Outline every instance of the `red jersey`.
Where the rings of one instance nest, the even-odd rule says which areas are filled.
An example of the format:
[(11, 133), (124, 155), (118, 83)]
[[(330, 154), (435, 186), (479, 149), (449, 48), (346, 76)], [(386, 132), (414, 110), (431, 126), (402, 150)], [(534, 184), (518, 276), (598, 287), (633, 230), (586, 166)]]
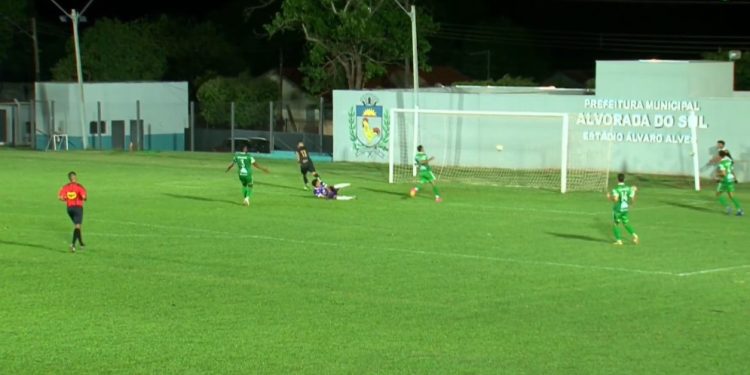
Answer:
[(73, 207), (77, 206), (82, 207), (84, 201), (88, 197), (85, 188), (81, 185), (77, 183), (68, 183), (61, 188), (58, 195), (61, 200), (65, 201), (68, 207)]

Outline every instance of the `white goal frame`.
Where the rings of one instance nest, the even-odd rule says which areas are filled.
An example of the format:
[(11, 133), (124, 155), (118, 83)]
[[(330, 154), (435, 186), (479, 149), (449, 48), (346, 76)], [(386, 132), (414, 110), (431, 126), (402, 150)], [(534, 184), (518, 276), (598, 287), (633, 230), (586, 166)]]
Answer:
[[(536, 117), (559, 118), (561, 121), (561, 166), (560, 173), (561, 175), (560, 188), (561, 193), (567, 193), (567, 187), (568, 152), (569, 144), (569, 114), (557, 112), (527, 112), (505, 111), (488, 111), (454, 110), (428, 109), (422, 109), (418, 108), (390, 108), (390, 115), (393, 125), (399, 125), (396, 119), (396, 113), (410, 113), (414, 114), (414, 129), (413, 140), (414, 144), (411, 150), (415, 150), (418, 145), (419, 125), (419, 114), (458, 115), (483, 116), (515, 116)], [(394, 183), (395, 156), (394, 151), (396, 143), (395, 134), (398, 134), (395, 127), (390, 128), (391, 136), (389, 140), (389, 183)], [(416, 175), (416, 164), (413, 168), (413, 175)]]

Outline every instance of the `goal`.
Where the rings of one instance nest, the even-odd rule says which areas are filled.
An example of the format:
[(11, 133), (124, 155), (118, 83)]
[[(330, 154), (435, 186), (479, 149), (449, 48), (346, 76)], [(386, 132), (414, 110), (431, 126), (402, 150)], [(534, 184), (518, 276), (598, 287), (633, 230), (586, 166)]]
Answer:
[[(391, 126), (391, 136), (389, 140), (389, 183), (412, 181), (417, 172), (414, 156), (417, 146), (422, 144), (429, 155), (435, 157), (432, 168), (439, 181), (454, 181), (464, 183), (514, 187), (528, 187), (559, 190), (564, 193), (570, 191), (604, 191), (608, 182), (612, 140), (586, 143), (586, 147), (574, 147), (583, 142), (583, 128), (570, 126), (568, 113), (451, 110), (394, 108), (390, 112)], [(596, 130), (607, 132), (600, 127)]]

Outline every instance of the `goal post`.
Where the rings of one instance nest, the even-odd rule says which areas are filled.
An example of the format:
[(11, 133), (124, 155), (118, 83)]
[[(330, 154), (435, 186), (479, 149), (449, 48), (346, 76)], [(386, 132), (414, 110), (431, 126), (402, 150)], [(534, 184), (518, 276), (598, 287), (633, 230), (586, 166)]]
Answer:
[[(572, 133), (568, 113), (509, 111), (482, 111), (435, 109), (390, 108), (391, 136), (389, 140), (389, 183), (396, 183), (412, 179), (416, 174), (414, 155), (418, 144), (424, 145), (428, 153), (436, 159), (432, 167), (438, 179), (501, 186), (515, 186), (559, 189), (563, 193), (574, 190), (602, 190), (606, 188), (609, 171), (610, 144), (599, 145), (597, 150), (588, 149), (584, 154), (571, 154), (570, 144)], [(598, 162), (592, 166), (583, 163), (593, 151)]]

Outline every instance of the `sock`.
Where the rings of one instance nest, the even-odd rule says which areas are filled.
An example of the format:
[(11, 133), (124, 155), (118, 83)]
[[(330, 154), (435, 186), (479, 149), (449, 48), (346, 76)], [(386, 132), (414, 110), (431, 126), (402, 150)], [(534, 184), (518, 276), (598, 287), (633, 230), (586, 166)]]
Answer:
[(625, 228), (630, 235), (635, 235), (635, 232), (633, 227), (629, 224), (624, 224)]
[(734, 205), (737, 210), (741, 210), (742, 209), (740, 204), (736, 197), (732, 197), (731, 199), (734, 204)]
[(613, 225), (613, 232), (616, 240), (620, 241), (621, 239), (621, 231), (619, 227), (615, 225), (614, 227)]
[(433, 185), (433, 191), (436, 197), (439, 197), (439, 192), (437, 186)]
[(728, 203), (726, 199), (722, 194), (718, 199), (720, 204), (724, 207), (728, 208), (729, 207)]
[(253, 192), (253, 188), (248, 186), (246, 189), (246, 193), (245, 197), (249, 199), (251, 198)]
[(309, 184), (308, 183), (308, 178), (306, 174), (303, 174), (303, 180), (305, 185)]
[(74, 247), (79, 235), (79, 229), (77, 228), (75, 228), (73, 232), (73, 235), (71, 244), (72, 244)]

